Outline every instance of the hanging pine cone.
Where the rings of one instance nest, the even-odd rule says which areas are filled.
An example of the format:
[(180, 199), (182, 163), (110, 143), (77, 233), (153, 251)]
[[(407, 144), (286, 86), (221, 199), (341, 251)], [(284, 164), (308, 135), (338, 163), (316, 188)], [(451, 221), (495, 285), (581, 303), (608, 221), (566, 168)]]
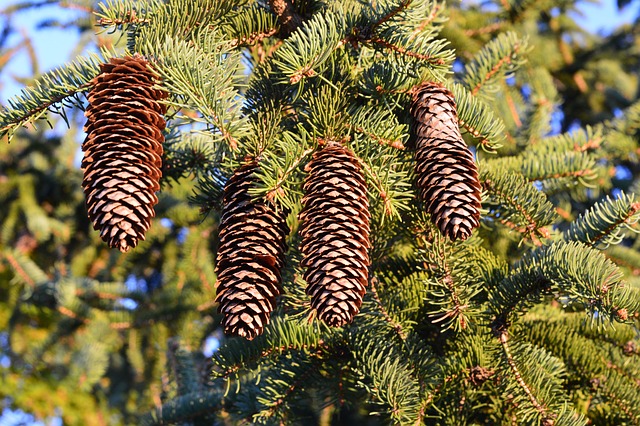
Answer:
[(479, 226), (480, 193), (481, 189), (476, 165), (472, 154), (467, 147), (459, 131), (456, 106), (452, 93), (440, 84), (434, 83), (425, 83), (414, 90), (411, 108), (411, 114), (414, 119), (413, 132), (416, 138), (415, 156), (416, 160), (416, 171), (421, 197), (435, 225), (452, 240), (469, 238), (473, 229)]
[(84, 175), (82, 185), (85, 193), (87, 210), (94, 229), (99, 230), (101, 238), (111, 246), (125, 252), (137, 245), (139, 240), (143, 240), (150, 225), (151, 218), (155, 215), (153, 207), (158, 201), (155, 192), (160, 189), (159, 182), (161, 175), (163, 133), (165, 122), (163, 115), (167, 109), (157, 101), (166, 97), (166, 93), (152, 88), (157, 81), (157, 77), (149, 70), (147, 61), (139, 55), (130, 57), (111, 59), (109, 63), (101, 65), (101, 73), (93, 79), (88, 98), (89, 105), (85, 113), (87, 120), (85, 127), (87, 135), (82, 146), (84, 153), (82, 164)]
[(307, 283), (306, 291), (311, 297), (311, 305), (317, 312), (319, 318), (330, 326), (341, 326), (350, 322), (359, 311), (368, 280), (370, 216), (365, 181), (360, 167), (354, 155), (339, 143), (329, 142), (323, 148), (316, 152), (308, 166), (309, 173), (304, 184), (305, 195), (302, 201), (303, 207), (300, 217), (302, 224), (300, 228), (302, 260), (301, 265), (307, 268), (304, 277)]
[(283, 266), (288, 230), (286, 223), (286, 211), (276, 211), (271, 204), (260, 201), (253, 201), (248, 192), (255, 180), (253, 174), (258, 165), (254, 162), (238, 169), (226, 184), (224, 192), (222, 217), (220, 221), (219, 242), (217, 257), (217, 293), (216, 300), (219, 304), (219, 311), (224, 315), (223, 325), (227, 334), (240, 336), (251, 340), (261, 333), (268, 322), (275, 305), (275, 299), (280, 293), (281, 270)]

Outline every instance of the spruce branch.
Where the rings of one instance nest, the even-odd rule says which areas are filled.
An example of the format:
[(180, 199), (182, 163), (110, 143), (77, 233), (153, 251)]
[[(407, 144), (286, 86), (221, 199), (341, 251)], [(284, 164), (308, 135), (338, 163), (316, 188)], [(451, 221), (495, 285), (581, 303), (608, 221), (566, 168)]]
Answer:
[(508, 341), (508, 334), (506, 330), (503, 330), (499, 332), (498, 338), (502, 347), (503, 353), (507, 363), (516, 382), (520, 388), (525, 394), (541, 418), (542, 424), (550, 426), (555, 424), (554, 420), (557, 416), (546, 408), (538, 399), (534, 394), (530, 385), (526, 383), (514, 358), (511, 352)]
[(464, 30), (464, 34), (469, 37), (473, 37), (478, 35), (482, 35), (491, 34), (499, 31), (507, 24), (503, 21), (499, 21), (477, 28), (472, 28)]
[(478, 143), (483, 150), (489, 153), (494, 153), (499, 149), (504, 138), (505, 126), (502, 120), (494, 114), (490, 107), (479, 98), (474, 96), (461, 84), (456, 83), (446, 85), (452, 92), (456, 101), (459, 125), (465, 129), (470, 135), (479, 140)]
[(99, 11), (94, 12), (97, 18), (97, 24), (105, 28), (113, 27), (113, 31), (118, 29), (127, 32), (141, 25), (150, 24), (152, 17), (152, 11), (160, 8), (163, 2), (156, 0), (130, 1), (116, 0), (106, 0), (98, 4)]
[(49, 277), (40, 268), (34, 261), (27, 256), (15, 250), (7, 248), (0, 252), (0, 255), (7, 261), (14, 272), (14, 282), (21, 282), (30, 287), (35, 289), (36, 285), (48, 281)]
[(264, 333), (256, 338), (249, 344), (239, 339), (229, 339), (214, 356), (215, 367), (213, 373), (215, 377), (230, 380), (233, 375), (237, 377), (240, 370), (254, 368), (262, 359), (291, 351), (314, 351), (326, 348), (327, 344), (325, 340), (326, 336), (319, 335), (312, 324), (296, 323), (290, 320), (286, 321), (277, 316), (272, 318)]
[(394, 320), (389, 313), (382, 302), (379, 296), (377, 288), (378, 279), (372, 273), (369, 281), (371, 292), (373, 296), (373, 299), (379, 310), (385, 320), (397, 334), (401, 340), (407, 340), (407, 332), (403, 328), (402, 324)]
[(534, 152), (527, 151), (519, 156), (503, 157), (486, 161), (494, 168), (514, 173), (519, 172), (529, 181), (533, 183), (546, 194), (552, 194), (573, 189), (579, 186), (586, 188), (594, 188), (593, 182), (596, 178), (597, 165), (593, 156), (585, 152), (576, 152), (572, 151), (562, 152), (549, 152), (542, 156), (540, 151)]
[(335, 50), (344, 44), (344, 32), (347, 27), (346, 18), (335, 13), (328, 12), (324, 14), (317, 14), (307, 21), (292, 34), (275, 53), (273, 63), (280, 77), (278, 83), (295, 85), (306, 79), (313, 77), (323, 72), (322, 65), (327, 62)]
[[(528, 321), (524, 329), (527, 340), (540, 344), (550, 352), (563, 359), (570, 371), (581, 379), (592, 384), (591, 392), (595, 393), (605, 400), (595, 404), (609, 403), (611, 409), (621, 413), (635, 424), (640, 424), (640, 403), (637, 374), (630, 376), (627, 370), (614, 365), (612, 359), (620, 359), (624, 364), (628, 363), (628, 356), (624, 354), (622, 348), (612, 348), (607, 344), (603, 344), (600, 340), (608, 329), (592, 328), (574, 314), (551, 321), (536, 320)], [(592, 337), (588, 338), (580, 334), (586, 333)], [(580, 323), (576, 331), (576, 323)]]
[(388, 139), (381, 136), (379, 136), (372, 132), (370, 132), (366, 129), (362, 127), (356, 127), (350, 124), (349, 126), (352, 130), (362, 134), (371, 139), (382, 145), (387, 145), (400, 150), (404, 150), (405, 148), (404, 144), (399, 140)]
[(185, 421), (196, 418), (202, 414), (207, 413), (212, 413), (219, 410), (223, 399), (220, 391), (216, 389), (179, 396), (163, 404), (152, 411), (141, 416), (139, 420), (139, 424), (145, 426), (173, 424), (178, 422)]
[(223, 17), (222, 21), (219, 25), (226, 37), (231, 38), (231, 47), (238, 47), (250, 46), (260, 42), (266, 38), (270, 37), (276, 34), (279, 30), (277, 18), (262, 7), (254, 6), (252, 7), (242, 8), (233, 13)]
[[(370, 29), (371, 31), (375, 31), (377, 27), (381, 26), (399, 14), (409, 6), (412, 1), (410, 0), (401, 0), (398, 4), (393, 6), (388, 10), (380, 9), (383, 15), (378, 18), (371, 24)], [(372, 9), (376, 6), (372, 5)]]
[(286, 362), (288, 367), (282, 367), (267, 378), (265, 384), (261, 386), (260, 393), (256, 397), (256, 401), (264, 408), (253, 416), (254, 421), (256, 420), (269, 419), (277, 416), (279, 411), (285, 411), (287, 406), (296, 395), (307, 389), (312, 387), (322, 379), (319, 373), (320, 371), (321, 361), (318, 357), (301, 355), (294, 358), (297, 359), (280, 359), (281, 363)]
[(439, 32), (441, 25), (448, 19), (443, 16), (444, 5), (438, 1), (426, 0), (402, 0), (398, 2), (381, 2), (365, 9), (365, 13), (371, 23), (361, 31), (362, 35), (366, 37), (367, 34), (376, 35), (386, 39), (393, 34), (400, 31), (409, 34), (408, 42), (414, 39), (414, 38), (432, 36)]
[(558, 93), (555, 87), (553, 77), (550, 72), (543, 68), (527, 69), (528, 79), (531, 86), (531, 92), (526, 113), (524, 118), (525, 126), (519, 129), (520, 137), (528, 142), (528, 146), (533, 146), (551, 130), (551, 124), (552, 114), (559, 103)]
[(539, 238), (547, 238), (551, 235), (545, 227), (553, 223), (557, 217), (553, 207), (544, 194), (539, 191), (521, 175), (516, 173), (503, 172), (487, 163), (480, 163), (480, 178), (483, 188), (487, 193), (487, 199), (483, 203), (483, 207), (489, 210), (488, 215), (517, 232), (522, 233), (523, 237), (531, 239), (534, 244), (541, 245)]
[(552, 294), (565, 304), (579, 303), (589, 314), (592, 320), (601, 323), (609, 322), (614, 320), (625, 321), (630, 313), (635, 312), (640, 304), (634, 298), (634, 293), (622, 280), (622, 274), (615, 265), (597, 250), (580, 243), (557, 241), (550, 245), (541, 247), (526, 254), (516, 265), (512, 272), (489, 293), (491, 308), (497, 318), (506, 321), (509, 316), (542, 301), (545, 295)]
[(113, 56), (110, 52), (104, 51), (102, 57), (96, 54), (91, 54), (77, 59), (64, 66), (49, 72), (40, 77), (33, 86), (23, 89), (20, 94), (8, 100), (7, 106), (3, 106), (0, 112), (0, 138), (8, 135), (8, 141), (12, 139), (17, 129), (27, 124), (33, 124), (39, 119), (43, 117), (48, 110), (61, 116), (66, 121), (66, 108), (74, 108), (84, 109), (84, 104), (79, 95), (91, 87), (91, 80), (100, 72), (99, 64)]
[(617, 198), (612, 200), (608, 196), (603, 200), (597, 203), (584, 213), (562, 234), (565, 241), (578, 241), (596, 248), (604, 249), (611, 245), (619, 244), (625, 236), (625, 231), (638, 232), (633, 226), (640, 220), (640, 203), (636, 202), (633, 196), (623, 193)]
[(402, 56), (406, 56), (410, 58), (414, 58), (418, 60), (426, 63), (435, 68), (438, 67), (442, 67), (449, 63), (451, 58), (451, 51), (445, 51), (443, 54), (442, 50), (446, 43), (434, 41), (429, 44), (429, 51), (422, 54), (420, 47), (417, 39), (413, 37), (411, 45), (407, 46), (389, 41), (377, 36), (372, 36), (369, 41), (385, 49), (396, 53)]
[(526, 152), (536, 155), (540, 157), (545, 156), (551, 153), (558, 153), (571, 151), (578, 152), (594, 153), (602, 147), (605, 140), (604, 134), (602, 126), (587, 126), (583, 129), (580, 129), (574, 132), (564, 133), (544, 138), (533, 145), (527, 146)]
[(465, 74), (463, 81), (470, 91), (472, 95), (477, 96), (481, 91), (486, 92), (496, 91), (495, 83), (514, 72), (523, 62), (522, 56), (526, 53), (528, 49), (526, 39), (521, 38), (514, 32), (507, 32), (500, 35), (489, 43), (475, 56), (474, 60), (465, 67)]
[(396, 160), (395, 149), (387, 146), (372, 145), (368, 146), (361, 146), (364, 144), (359, 144), (354, 148), (359, 148), (356, 153), (359, 164), (361, 165), (368, 181), (370, 181), (368, 188), (376, 191), (378, 196), (373, 198), (382, 202), (383, 210), (385, 216), (392, 217), (400, 217), (402, 211), (407, 211), (410, 207), (410, 201), (413, 195), (409, 190), (410, 186), (408, 178), (408, 171), (403, 167), (398, 167), (395, 162)]
[(301, 131), (297, 133), (286, 131), (275, 137), (272, 149), (264, 151), (260, 156), (260, 168), (256, 173), (257, 181), (255, 187), (250, 190), (251, 196), (263, 197), (292, 211), (296, 209), (301, 194), (300, 185), (302, 181), (301, 166), (315, 149), (308, 147), (310, 135), (299, 126)]
[(469, 327), (473, 321), (472, 317), (478, 313), (474, 307), (474, 299), (480, 291), (478, 277), (473, 276), (476, 270), (472, 251), (466, 243), (446, 244), (443, 237), (435, 232), (430, 240), (421, 238), (422, 248), (420, 252), (425, 269), (429, 274), (429, 290), (426, 296), (426, 300), (428, 307), (427, 315), (432, 323), (437, 325), (443, 330), (452, 329), (457, 332), (461, 332)]
[(635, 249), (631, 247), (626, 247), (622, 245), (612, 245), (605, 250), (605, 254), (617, 265), (626, 269), (634, 276), (640, 276), (640, 253)]
[(401, 357), (391, 356), (388, 342), (377, 342), (373, 336), (361, 332), (358, 336), (350, 336), (350, 344), (358, 369), (368, 381), (361, 381), (360, 385), (377, 398), (379, 402), (385, 405), (389, 414), (394, 421), (402, 424), (421, 423), (421, 410), (420, 385), (412, 376), (411, 368)]
[(376, 104), (369, 104), (358, 108), (354, 111), (350, 111), (348, 125), (352, 130), (361, 134), (382, 145), (387, 145), (400, 150), (405, 148), (405, 143), (408, 137), (407, 125), (399, 122), (397, 116), (386, 109), (380, 109)]
[[(230, 50), (228, 43), (219, 39), (216, 33), (204, 33), (199, 44), (192, 43), (168, 37), (155, 45), (152, 39), (145, 41), (143, 50), (157, 60), (155, 69), (162, 78), (163, 88), (174, 95), (165, 102), (179, 110), (183, 108), (198, 111), (199, 116), (188, 117), (184, 116), (183, 119), (205, 124), (216, 140), (225, 142), (232, 151), (238, 149), (238, 142), (247, 132), (247, 121), (241, 114), (241, 99), (238, 93), (240, 61), (240, 53)], [(209, 66), (195, 66), (198, 64), (206, 64)]]

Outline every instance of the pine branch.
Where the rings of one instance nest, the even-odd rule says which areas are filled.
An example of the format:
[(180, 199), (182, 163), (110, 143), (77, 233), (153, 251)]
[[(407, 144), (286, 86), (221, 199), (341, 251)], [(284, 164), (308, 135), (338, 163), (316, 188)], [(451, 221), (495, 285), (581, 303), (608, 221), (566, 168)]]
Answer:
[(479, 139), (478, 144), (485, 152), (494, 153), (502, 146), (501, 142), (504, 138), (505, 126), (501, 119), (495, 115), (488, 105), (465, 89), (463, 85), (458, 83), (455, 83), (446, 85), (454, 95), (456, 101), (459, 125), (475, 138)]
[(361, 334), (358, 336), (351, 336), (350, 344), (353, 354), (356, 359), (357, 367), (371, 383), (361, 382), (367, 391), (376, 397), (378, 401), (386, 406), (391, 417), (395, 422), (406, 424), (419, 424), (422, 420), (420, 390), (419, 384), (412, 376), (410, 367), (400, 356), (391, 356), (390, 349), (386, 343), (377, 342), (374, 336)]
[(252, 368), (264, 358), (291, 351), (313, 351), (326, 347), (325, 336), (319, 335), (313, 325), (296, 323), (290, 320), (286, 321), (279, 317), (273, 317), (265, 330), (264, 334), (257, 337), (248, 345), (245, 340), (235, 339), (230, 340), (216, 352), (214, 357), (215, 367), (213, 374), (217, 377), (228, 380), (233, 376), (237, 377), (240, 370)]
[(141, 416), (139, 420), (139, 424), (145, 426), (174, 424), (178, 422), (185, 421), (196, 418), (205, 413), (212, 413), (220, 410), (223, 399), (220, 391), (217, 389), (179, 396), (163, 404), (152, 411)]
[(59, 115), (67, 122), (65, 108), (76, 108), (85, 109), (80, 94), (90, 88), (91, 80), (100, 72), (99, 64), (113, 56), (113, 54), (105, 51), (102, 55), (92, 54), (79, 58), (63, 67), (54, 70), (40, 77), (35, 84), (22, 90), (21, 94), (9, 99), (7, 105), (0, 110), (0, 138), (7, 136), (10, 141), (18, 128), (28, 124), (33, 124), (39, 119), (43, 118), (48, 110)]
[[(508, 342), (508, 335), (506, 330), (500, 332), (498, 337), (503, 350), (504, 358), (510, 368), (510, 373), (507, 377), (512, 376), (520, 389), (524, 394), (536, 411), (542, 425), (550, 426), (554, 424), (557, 414), (549, 410), (546, 406), (545, 402), (539, 399), (534, 393), (535, 385), (527, 383), (524, 378), (522, 373), (511, 352), (510, 346)], [(562, 372), (559, 364), (554, 365), (555, 372), (552, 376), (557, 378)], [(529, 416), (525, 415), (520, 421), (526, 421)], [(535, 383), (540, 386), (543, 383)], [(547, 358), (547, 362), (552, 361)], [(517, 405), (517, 401), (514, 403)]]
[(513, 271), (496, 287), (490, 293), (491, 309), (499, 320), (506, 321), (510, 315), (542, 301), (545, 295), (552, 294), (563, 300), (564, 304), (578, 303), (582, 305), (594, 321), (601, 323), (616, 320), (625, 321), (630, 313), (635, 311), (640, 304), (634, 300), (634, 296), (622, 281), (622, 274), (615, 265), (600, 252), (585, 245), (573, 242), (569, 243), (559, 241), (527, 253), (516, 265)]
[[(198, 111), (199, 117), (187, 117), (192, 121), (205, 124), (215, 139), (226, 143), (232, 151), (238, 149), (238, 142), (247, 132), (246, 120), (241, 114), (241, 99), (236, 88), (239, 83), (240, 54), (229, 50), (228, 43), (221, 41), (215, 33), (203, 33), (199, 45), (167, 37), (159, 43), (153, 43), (153, 39), (145, 39), (143, 51), (157, 60), (155, 69), (163, 79), (163, 88), (174, 95), (167, 102), (178, 110), (184, 108)], [(208, 66), (194, 66), (194, 64), (208, 64)]]
[(480, 93), (491, 92), (496, 90), (495, 84), (500, 80), (512, 73), (524, 62), (522, 56), (526, 53), (528, 48), (526, 39), (520, 38), (515, 32), (507, 32), (500, 35), (489, 43), (476, 55), (474, 60), (465, 67), (465, 76), (463, 80), (465, 84), (469, 89), (472, 95), (476, 96)]
[(487, 163), (482, 163), (480, 169), (480, 179), (482, 183), (483, 189), (487, 191), (487, 198), (482, 207), (488, 209), (488, 215), (508, 227), (520, 233), (526, 238), (530, 238), (536, 245), (540, 245), (538, 237), (547, 238), (551, 235), (545, 227), (553, 223), (556, 219), (556, 214), (553, 207), (544, 194), (537, 190), (520, 175), (515, 173), (506, 173), (492, 167)]
[(611, 362), (612, 356), (621, 360), (628, 359), (621, 349), (614, 350), (602, 344), (600, 340), (604, 331), (600, 329), (593, 329), (584, 324), (580, 328), (584, 330), (591, 330), (590, 334), (597, 334), (594, 340), (589, 340), (579, 334), (574, 325), (577, 319), (572, 316), (553, 321), (543, 321), (539, 320), (529, 321), (525, 329), (527, 339), (541, 344), (549, 351), (562, 358), (573, 373), (583, 380), (592, 384), (592, 392), (595, 392), (611, 405), (612, 410), (621, 413), (635, 424), (640, 424), (640, 411), (639, 386), (637, 377), (630, 377)]
[(323, 66), (335, 51), (344, 44), (344, 31), (348, 27), (344, 16), (329, 12), (324, 14), (317, 14), (294, 32), (275, 53), (273, 63), (278, 73), (278, 83), (294, 85), (300, 83), (306, 79), (311, 78), (323, 72)]
[(634, 197), (622, 193), (619, 197), (613, 200), (608, 197), (597, 203), (582, 215), (562, 234), (565, 241), (578, 241), (596, 248), (604, 249), (611, 245), (619, 244), (625, 236), (625, 231), (638, 232), (633, 226), (640, 218), (640, 203), (634, 201)]
[(597, 168), (595, 160), (592, 155), (582, 152), (550, 152), (543, 156), (538, 152), (526, 152), (521, 155), (513, 157), (502, 157), (498, 159), (488, 161), (492, 169), (506, 171), (514, 173), (519, 172), (530, 182), (534, 183), (538, 187), (546, 194), (552, 194), (573, 189), (578, 185), (583, 187), (590, 188), (594, 186), (593, 182), (597, 176), (596, 172)]

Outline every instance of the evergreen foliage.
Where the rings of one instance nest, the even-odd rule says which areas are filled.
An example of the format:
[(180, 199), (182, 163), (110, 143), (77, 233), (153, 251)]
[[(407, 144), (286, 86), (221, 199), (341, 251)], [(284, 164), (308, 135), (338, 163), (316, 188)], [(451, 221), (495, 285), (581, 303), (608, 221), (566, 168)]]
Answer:
[[(24, 410), (43, 420), (59, 415), (66, 425), (356, 424), (457, 425), (466, 424), (599, 425), (640, 424), (640, 240), (638, 233), (640, 178), (640, 56), (637, 49), (640, 19), (605, 36), (588, 33), (574, 20), (580, 1), (441, 2), (432, 0), (199, 0), (72, 0), (63, 5), (86, 11), (77, 26), (98, 54), (86, 54), (34, 79), (21, 93), (0, 107), (0, 390), (7, 408)], [(88, 93), (102, 63), (135, 53), (147, 59), (161, 78), (155, 89), (167, 91), (161, 186), (151, 226), (138, 246), (124, 254), (109, 249), (91, 228), (82, 196), (82, 173), (76, 160)], [(368, 260), (353, 322), (330, 328), (315, 315), (306, 287), (300, 216), (310, 161), (328, 144), (346, 151), (358, 172), (359, 212), (370, 217)], [(286, 253), (283, 268), (278, 262), (278, 296), (252, 341), (223, 335), (225, 324), (216, 301), (218, 248), (231, 260), (236, 246), (218, 235), (231, 218), (221, 217), (224, 188), (234, 172), (250, 158), (257, 166), (239, 204), (268, 205), (287, 222)], [(414, 163), (416, 144), (411, 113), (412, 89), (428, 81), (441, 85), (454, 95), (459, 129), (477, 164), (481, 195), (480, 225), (463, 241), (446, 238), (422, 209)], [(0, 69), (19, 50), (0, 35)], [(62, 136), (36, 124), (66, 122), (69, 128)], [(35, 5), (25, 2), (5, 10), (9, 32), (12, 15)], [(301, 216), (311, 222), (334, 217), (317, 209)], [(249, 241), (261, 232), (242, 226)], [(321, 176), (313, 175), (314, 187), (322, 188)], [(325, 229), (316, 225), (314, 233), (324, 238)]]

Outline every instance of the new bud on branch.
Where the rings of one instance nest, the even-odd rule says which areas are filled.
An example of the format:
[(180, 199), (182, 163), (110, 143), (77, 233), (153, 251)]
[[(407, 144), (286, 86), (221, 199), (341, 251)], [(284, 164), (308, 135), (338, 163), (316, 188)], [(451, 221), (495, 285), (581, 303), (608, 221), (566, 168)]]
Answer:
[(84, 174), (82, 185), (85, 193), (87, 210), (94, 229), (99, 230), (101, 238), (112, 247), (126, 252), (144, 239), (154, 214), (154, 207), (158, 200), (155, 194), (160, 188), (161, 172), (165, 121), (163, 116), (167, 108), (158, 101), (166, 97), (166, 93), (153, 87), (157, 82), (157, 77), (149, 68), (148, 63), (143, 57), (137, 55), (121, 58), (112, 58), (109, 63), (101, 64), (101, 73), (92, 80), (93, 85), (88, 95), (89, 105), (85, 113), (87, 120), (85, 127), (87, 135), (82, 145), (84, 156), (82, 163)]
[(469, 238), (473, 229), (479, 226), (481, 189), (476, 165), (472, 154), (463, 140), (459, 129), (455, 102), (450, 91), (438, 83), (429, 82), (416, 87), (413, 92), (411, 114), (414, 120), (412, 130), (415, 137), (415, 154), (417, 182), (422, 198), (434, 224), (452, 240)]
[(281, 208), (278, 212), (269, 202), (252, 200), (249, 190), (255, 181), (253, 174), (257, 168), (257, 163), (253, 162), (237, 169), (226, 185), (224, 191), (222, 216), (220, 221), (219, 242), (216, 267), (217, 275), (217, 291), (216, 300), (219, 304), (219, 310), (224, 316), (222, 322), (226, 334), (240, 336), (250, 340), (261, 334), (268, 322), (275, 305), (275, 299), (280, 294), (281, 270), (284, 264), (286, 245), (285, 239), (289, 232), (286, 222), (286, 213)]
[(350, 322), (360, 309), (368, 280), (370, 216), (365, 180), (360, 166), (354, 155), (338, 142), (329, 142), (314, 154), (308, 166), (309, 171), (304, 186), (305, 195), (302, 201), (303, 209), (299, 217), (302, 222), (300, 233), (302, 240), (300, 249), (303, 255), (302, 266), (307, 268), (304, 277), (308, 285), (306, 291), (311, 297), (311, 307), (317, 311), (318, 317), (330, 326), (342, 326)]

